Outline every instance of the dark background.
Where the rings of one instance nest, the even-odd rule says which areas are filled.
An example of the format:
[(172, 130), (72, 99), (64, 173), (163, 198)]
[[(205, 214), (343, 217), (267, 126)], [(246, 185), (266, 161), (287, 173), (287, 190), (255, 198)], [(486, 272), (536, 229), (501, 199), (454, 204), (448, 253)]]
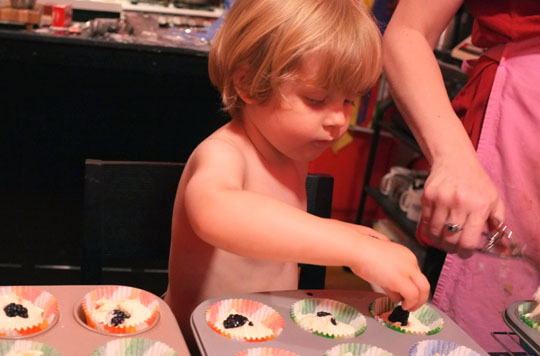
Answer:
[(3, 90), (1, 97), (1, 131), (0, 150), (2, 167), (0, 177), (1, 200), (0, 221), (1, 248), (0, 253), (0, 284), (70, 284), (79, 282), (79, 270), (43, 269), (40, 265), (60, 265), (79, 266), (82, 242), (82, 210), (85, 159), (163, 161), (183, 162), (200, 141), (228, 120), (221, 110), (219, 94), (210, 83), (207, 74), (207, 57), (205, 53), (172, 48), (106, 43), (91, 40), (62, 38), (0, 30), (0, 80)]

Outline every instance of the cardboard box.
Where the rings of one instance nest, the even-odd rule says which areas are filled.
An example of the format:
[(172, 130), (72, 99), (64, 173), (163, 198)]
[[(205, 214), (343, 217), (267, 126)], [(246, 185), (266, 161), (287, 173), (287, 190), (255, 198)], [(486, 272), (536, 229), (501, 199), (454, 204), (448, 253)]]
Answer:
[(72, 6), (68, 4), (64, 4), (60, 5), (53, 5), (52, 27), (63, 28), (71, 26), (72, 22), (72, 12), (73, 14)]

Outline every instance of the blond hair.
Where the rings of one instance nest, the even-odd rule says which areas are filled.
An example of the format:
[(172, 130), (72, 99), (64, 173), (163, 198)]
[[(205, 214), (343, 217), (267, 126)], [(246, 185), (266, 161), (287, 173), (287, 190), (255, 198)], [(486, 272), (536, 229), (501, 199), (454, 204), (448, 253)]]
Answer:
[(246, 70), (245, 93), (260, 104), (268, 100), (283, 81), (295, 78), (301, 67), (303, 58), (307, 55), (316, 53), (321, 60), (323, 70), (316, 74), (314, 82), (309, 83), (320, 87), (345, 93), (361, 94), (374, 85), (381, 73), (381, 37), (380, 32), (371, 15), (361, 0), (236, 0), (227, 13), (222, 26), (212, 41), (209, 58), (209, 75), (212, 82), (221, 92), (225, 109), (233, 115), (241, 110), (244, 104), (233, 81), (233, 75), (239, 70)]

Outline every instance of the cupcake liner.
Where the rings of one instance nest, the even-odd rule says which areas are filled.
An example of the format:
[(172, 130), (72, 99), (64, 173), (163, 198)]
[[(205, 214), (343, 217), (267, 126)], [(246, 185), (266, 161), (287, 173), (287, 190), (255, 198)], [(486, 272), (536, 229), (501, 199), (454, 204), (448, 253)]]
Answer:
[[(352, 307), (344, 303), (335, 300), (314, 298), (310, 298), (297, 301), (292, 307), (290, 311), (291, 317), (299, 327), (313, 334), (329, 338), (346, 338), (358, 336), (364, 332), (367, 326), (366, 318), (362, 314)], [(341, 323), (351, 326), (351, 330), (343, 331), (338, 331), (330, 325), (323, 330), (303, 325), (302, 319), (306, 317), (311, 317), (319, 312), (325, 312), (330, 313), (337, 323), (337, 327)]]
[(534, 310), (537, 305), (537, 303), (532, 301), (528, 301), (523, 303), (519, 305), (518, 306), (517, 310), (521, 320), (529, 326), (533, 328), (538, 331), (540, 331), (540, 315), (538, 315), (532, 318), (528, 315), (526, 315), (530, 313)]
[(91, 356), (178, 356), (178, 354), (169, 346), (162, 342), (143, 338), (124, 338), (108, 342), (92, 352)]
[[(140, 289), (124, 286), (107, 286), (90, 291), (84, 296), (81, 302), (81, 306), (83, 310), (86, 320), (86, 324), (92, 328), (102, 333), (109, 334), (130, 334), (140, 332), (149, 328), (155, 324), (159, 315), (159, 303), (158, 299), (155, 295)], [(144, 306), (150, 310), (151, 314), (147, 319), (135, 325), (123, 324), (116, 326), (97, 320), (95, 316), (92, 312), (95, 308), (98, 301), (103, 298), (112, 301), (121, 301), (131, 299), (138, 300)]]
[(394, 303), (388, 296), (378, 298), (371, 303), (369, 308), (370, 312), (375, 319), (389, 328), (406, 334), (419, 335), (430, 335), (438, 333), (442, 329), (444, 321), (434, 309), (425, 304), (415, 311), (410, 313), (410, 315), (417, 319), (420, 323), (428, 329), (428, 331), (416, 331), (403, 328), (399, 323), (392, 323), (385, 320), (381, 317), (382, 314), (393, 310), (399, 303)]
[[(0, 337), (5, 338), (18, 338), (34, 336), (36, 334), (44, 331), (50, 327), (57, 321), (58, 315), (58, 301), (53, 295), (46, 291), (36, 287), (26, 286), (8, 286), (6, 287), (0, 287), (0, 295), (14, 295), (30, 302), (35, 306), (43, 309), (42, 320), (34, 325), (22, 328), (10, 328), (4, 327), (0, 328)], [(0, 306), (2, 310), (6, 306)], [(0, 310), (1, 313), (5, 311)]]
[(287, 350), (275, 348), (254, 348), (246, 350), (236, 354), (235, 356), (299, 356), (299, 355), (293, 352)]
[(412, 347), (410, 351), (410, 356), (431, 356), (437, 354), (447, 356), (481, 356), (477, 352), (465, 346), (454, 343), (449, 341), (439, 340), (426, 340), (419, 342)]
[(365, 344), (355, 343), (347, 343), (334, 346), (329, 350), (325, 352), (324, 356), (394, 356), (393, 354), (381, 348), (374, 346)]
[(51, 347), (45, 344), (28, 340), (17, 340), (15, 341), (4, 341), (0, 342), (0, 356), (6, 356), (17, 351), (28, 351), (32, 350), (41, 352), (43, 356), (62, 356), (58, 352)]
[[(257, 301), (245, 299), (227, 299), (215, 303), (208, 308), (205, 313), (205, 317), (208, 324), (214, 331), (226, 337), (233, 339), (254, 342), (266, 341), (275, 338), (280, 334), (284, 327), (284, 320), (274, 309)], [(233, 313), (242, 315), (248, 318), (254, 325), (254, 330), (261, 330), (261, 334), (246, 335), (239, 332), (241, 328), (232, 328), (228, 329), (223, 326), (224, 320)]]

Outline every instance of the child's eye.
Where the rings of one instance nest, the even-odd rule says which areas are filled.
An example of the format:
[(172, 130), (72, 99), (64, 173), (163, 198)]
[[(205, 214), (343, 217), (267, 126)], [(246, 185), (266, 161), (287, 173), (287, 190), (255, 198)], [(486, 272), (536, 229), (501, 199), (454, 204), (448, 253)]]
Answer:
[(355, 103), (355, 99), (345, 99), (344, 102), (345, 105), (353, 105), (354, 107)]
[(307, 102), (313, 105), (320, 105), (324, 103), (325, 99), (317, 99), (309, 97), (306, 97)]

